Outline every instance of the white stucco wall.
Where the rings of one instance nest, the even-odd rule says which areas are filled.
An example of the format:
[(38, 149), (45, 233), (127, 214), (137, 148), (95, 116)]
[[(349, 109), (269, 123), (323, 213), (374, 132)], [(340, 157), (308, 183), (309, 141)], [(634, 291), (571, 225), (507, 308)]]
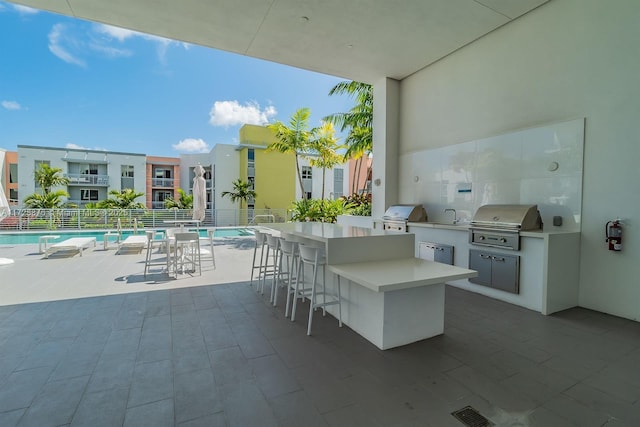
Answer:
[[(640, 203), (637, 186), (640, 181), (638, 127), (640, 107), (640, 2), (633, 0), (606, 2), (599, 0), (553, 0), (519, 19), (499, 29), (401, 82), (399, 110), (400, 114), (399, 154), (455, 144), (558, 121), (585, 117), (580, 297), (581, 306), (633, 319), (640, 320), (640, 289), (637, 278), (640, 274), (640, 230), (636, 224)], [(607, 251), (604, 233), (605, 221), (621, 217), (624, 223), (624, 251), (617, 253)]]

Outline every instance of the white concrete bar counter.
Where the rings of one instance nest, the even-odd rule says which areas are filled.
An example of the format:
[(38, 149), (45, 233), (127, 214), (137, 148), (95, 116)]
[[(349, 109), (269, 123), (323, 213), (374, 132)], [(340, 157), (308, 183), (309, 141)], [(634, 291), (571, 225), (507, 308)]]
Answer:
[[(328, 271), (341, 277), (342, 299), (342, 319), (344, 323), (382, 350), (403, 345), (442, 334), (444, 330), (444, 282), (477, 276), (475, 271), (453, 266), (418, 259), (414, 257), (415, 236), (411, 233), (403, 233), (324, 223), (288, 223), (263, 225), (274, 233), (307, 244), (324, 245), (327, 256)], [(336, 285), (328, 274), (327, 286)], [(337, 308), (333, 306), (327, 308), (332, 315)]]

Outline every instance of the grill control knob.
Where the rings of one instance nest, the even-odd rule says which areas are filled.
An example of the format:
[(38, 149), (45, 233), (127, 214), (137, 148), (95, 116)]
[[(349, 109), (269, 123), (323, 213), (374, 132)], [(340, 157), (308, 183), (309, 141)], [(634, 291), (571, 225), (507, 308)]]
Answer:
[(499, 239), (500, 243), (506, 243), (507, 241), (507, 239), (503, 237), (504, 238), (501, 238)]
[(486, 238), (483, 236), (478, 236), (478, 240), (482, 241), (483, 240)]

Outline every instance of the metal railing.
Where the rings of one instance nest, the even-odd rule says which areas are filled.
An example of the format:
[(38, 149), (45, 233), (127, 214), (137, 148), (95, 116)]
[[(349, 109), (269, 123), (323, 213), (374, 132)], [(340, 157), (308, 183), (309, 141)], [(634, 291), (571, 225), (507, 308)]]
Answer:
[[(114, 229), (119, 218), (123, 228), (133, 228), (134, 221), (139, 227), (156, 228), (162, 228), (171, 226), (163, 221), (187, 220), (192, 219), (192, 211), (176, 209), (141, 209), (137, 210), (111, 209), (45, 209), (11, 208), (9, 216), (0, 222), (0, 231), (25, 230), (71, 230)], [(291, 218), (285, 209), (222, 209), (212, 210), (208, 209), (205, 214), (205, 218), (200, 225), (204, 227), (243, 226), (258, 222), (259, 217), (272, 217), (274, 222), (286, 222)]]
[(81, 174), (64, 174), (69, 180), (69, 185), (90, 185), (109, 186), (109, 175)]
[(173, 188), (175, 179), (171, 178), (153, 178), (152, 181), (152, 187), (154, 187)]

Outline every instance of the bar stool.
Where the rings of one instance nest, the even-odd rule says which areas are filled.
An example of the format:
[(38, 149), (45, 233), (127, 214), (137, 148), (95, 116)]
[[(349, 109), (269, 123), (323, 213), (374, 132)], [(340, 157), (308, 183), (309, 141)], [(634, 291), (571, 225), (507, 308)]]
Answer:
[(184, 232), (182, 233), (175, 233), (173, 269), (177, 279), (178, 272), (178, 264), (183, 274), (185, 271), (185, 266), (190, 265), (193, 272), (197, 270), (200, 275), (202, 274), (201, 267), (201, 256), (199, 240), (199, 233), (195, 232)]
[[(324, 317), (326, 314), (326, 306), (333, 305), (338, 305), (338, 314), (339, 326), (342, 327), (340, 282), (338, 281), (335, 294), (327, 292), (326, 285), (326, 258), (322, 249), (307, 245), (299, 244), (299, 273), (295, 291), (292, 316), (292, 321), (294, 321), (297, 301), (300, 296), (309, 296), (310, 301), (308, 325), (307, 335), (311, 335), (311, 331), (313, 314), (316, 308), (322, 307)], [(304, 273), (304, 265), (310, 265), (312, 269), (312, 279), (310, 288), (304, 288), (304, 284), (306, 280)], [(323, 276), (322, 283), (322, 290), (318, 293), (317, 286), (317, 281), (318, 269), (322, 267)], [(322, 302), (317, 301), (318, 295), (322, 295)], [(303, 285), (302, 289), (299, 288), (301, 280)], [(327, 295), (332, 299), (327, 302)]]
[[(299, 258), (298, 249), (298, 242), (287, 240), (284, 238), (280, 238), (280, 249), (281, 253), (280, 260), (280, 277), (286, 276), (286, 280), (285, 285), (287, 289), (287, 294), (285, 310), (285, 317), (289, 316), (289, 311), (291, 298), (291, 294), (295, 291), (295, 282), (297, 278), (298, 262)], [(276, 289), (274, 300), (274, 306), (276, 305), (277, 297), (277, 287)], [(284, 260), (285, 262), (286, 269), (281, 268)], [(296, 274), (294, 274), (294, 269), (296, 270)]]
[(261, 290), (264, 295), (264, 287), (267, 276), (272, 278), (272, 283), (270, 291), (270, 302), (273, 303), (275, 290), (279, 276), (279, 260), (280, 256), (279, 239), (271, 234), (266, 234), (266, 249), (265, 260), (263, 269)]
[[(262, 274), (262, 270), (264, 266), (264, 252), (266, 244), (266, 234), (256, 230), (254, 231), (255, 239), (255, 244), (253, 256), (251, 276), (251, 284), (253, 284), (254, 273), (257, 268), (258, 270), (258, 280), (260, 284), (260, 278)], [(256, 257), (258, 252), (258, 248), (260, 248), (260, 257), (259, 262), (260, 263), (256, 264)], [(259, 289), (259, 284), (256, 288), (257, 292)]]
[(145, 232), (147, 239), (146, 252), (144, 274), (145, 278), (151, 266), (155, 266), (164, 265), (168, 267), (168, 259), (161, 261), (156, 260), (152, 260), (152, 253), (154, 248), (163, 249), (166, 243), (165, 239), (159, 240), (155, 239), (156, 230), (146, 230)]

